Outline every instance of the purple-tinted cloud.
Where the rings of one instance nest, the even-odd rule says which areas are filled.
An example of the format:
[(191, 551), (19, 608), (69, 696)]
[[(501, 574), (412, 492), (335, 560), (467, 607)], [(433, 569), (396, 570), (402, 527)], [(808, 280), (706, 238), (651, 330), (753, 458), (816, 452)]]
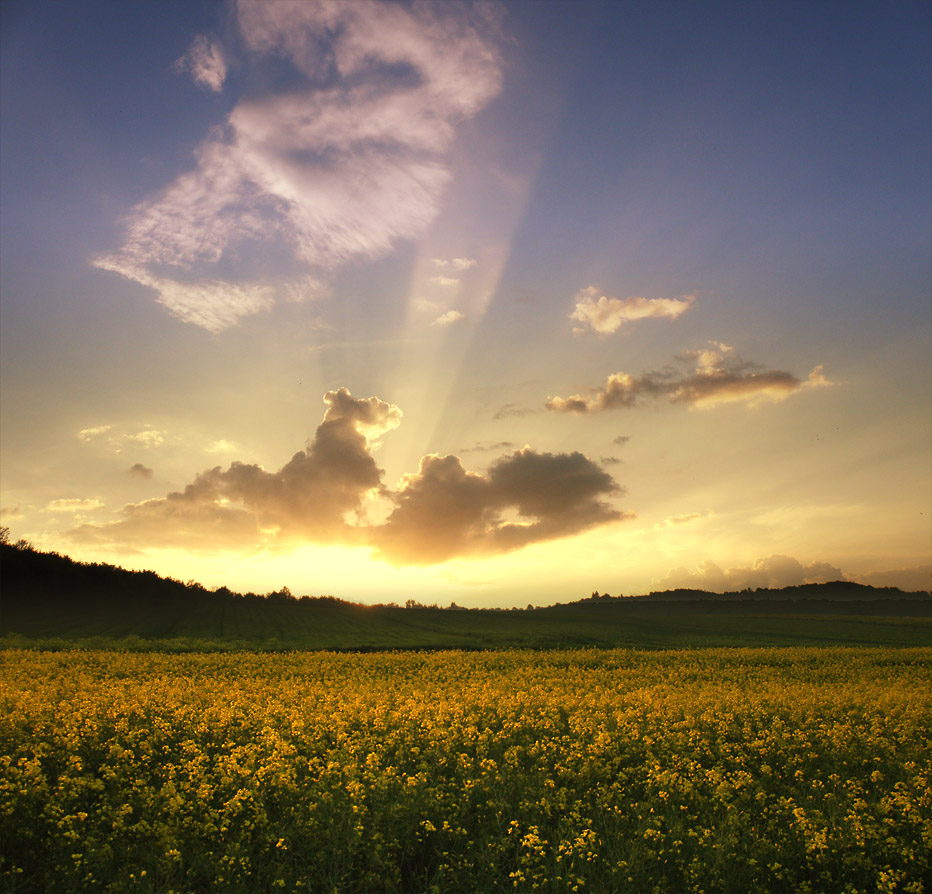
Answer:
[[(93, 263), (156, 290), (159, 302), (179, 318), (217, 332), (247, 315), (268, 309), (282, 296), (316, 294), (324, 288), (317, 277), (351, 260), (385, 256), (399, 241), (420, 235), (434, 217), (451, 174), (447, 158), (457, 124), (480, 110), (501, 88), (496, 9), (493, 4), (344, 2), (242, 0), (235, 4), (236, 58), (249, 72), (260, 73), (272, 64), (284, 64), (291, 76), (286, 88), (253, 92), (236, 103), (223, 126), (214, 129), (198, 150), (196, 167), (129, 212), (120, 250), (97, 257)], [(216, 40), (200, 36), (178, 64), (201, 84), (219, 92), (227, 81), (227, 54)], [(450, 261), (453, 272), (468, 268), (470, 258)]]

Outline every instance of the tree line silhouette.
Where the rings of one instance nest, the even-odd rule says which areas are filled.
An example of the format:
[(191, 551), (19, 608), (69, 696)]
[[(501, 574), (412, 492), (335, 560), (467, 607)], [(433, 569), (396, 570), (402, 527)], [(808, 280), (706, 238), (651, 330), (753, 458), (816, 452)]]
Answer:
[(11, 541), (8, 527), (0, 529), (0, 633), (37, 637), (138, 636), (153, 638), (181, 636), (253, 641), (264, 636), (294, 642), (301, 636), (322, 642), (359, 641), (360, 637), (374, 647), (419, 642), (427, 635), (460, 648), (475, 640), (480, 648), (498, 644), (502, 630), (542, 644), (563, 642), (561, 631), (571, 622), (593, 630), (579, 633), (580, 643), (601, 641), (603, 625), (627, 623), (639, 617), (667, 621), (685, 614), (725, 616), (750, 615), (839, 615), (932, 616), (932, 594), (871, 587), (845, 581), (720, 594), (690, 589), (653, 592), (640, 596), (614, 596), (596, 591), (587, 597), (550, 606), (519, 608), (464, 608), (453, 603), (445, 607), (409, 599), (401, 606), (394, 603), (359, 604), (328, 595), (296, 597), (287, 586), (264, 594), (238, 593), (223, 585), (211, 590), (192, 580), (185, 582), (150, 571), (131, 571), (102, 562), (81, 562), (55, 552), (36, 551), (26, 540)]

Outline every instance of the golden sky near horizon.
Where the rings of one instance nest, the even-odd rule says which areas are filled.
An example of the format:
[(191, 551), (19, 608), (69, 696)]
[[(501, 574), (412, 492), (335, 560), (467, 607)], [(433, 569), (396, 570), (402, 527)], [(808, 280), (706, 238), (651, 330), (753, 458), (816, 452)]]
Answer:
[(932, 219), (930, 9), (921, 5), (777, 5), (596, 2), (241, 2), (126, 6), (51, 1), (5, 7), (2, 32), (2, 316), (0, 522), (41, 548), (243, 591), (326, 594), (364, 602), (417, 600), (470, 606), (544, 604), (603, 591), (630, 594), (682, 585), (717, 590), (842, 579), (928, 590), (932, 571)]

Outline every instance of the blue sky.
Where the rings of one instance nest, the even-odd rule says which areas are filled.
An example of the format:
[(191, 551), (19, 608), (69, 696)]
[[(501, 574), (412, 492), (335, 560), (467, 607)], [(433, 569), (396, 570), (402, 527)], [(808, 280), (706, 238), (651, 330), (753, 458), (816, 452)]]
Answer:
[[(2, 244), (2, 522), (42, 547), (241, 589), (323, 592), (366, 601), (404, 594), (468, 604), (515, 604), (672, 585), (774, 585), (834, 577), (929, 586), (932, 231), (930, 8), (924, 3), (718, 4), (595, 2), (414, 3), (39, 2), (7, 2), (2, 9)], [(324, 454), (333, 435), (342, 464)]]

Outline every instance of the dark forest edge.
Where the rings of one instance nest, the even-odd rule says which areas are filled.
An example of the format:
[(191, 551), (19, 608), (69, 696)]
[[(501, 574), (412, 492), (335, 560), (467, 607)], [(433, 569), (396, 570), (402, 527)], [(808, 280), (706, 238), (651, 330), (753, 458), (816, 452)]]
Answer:
[(152, 571), (130, 571), (107, 564), (79, 562), (56, 553), (37, 551), (24, 541), (11, 543), (5, 530), (0, 541), (0, 648), (98, 648), (172, 651), (300, 650), (465, 649), (624, 647), (647, 648), (683, 648), (716, 646), (831, 645), (932, 645), (932, 593), (873, 587), (846, 581), (715, 594), (700, 590), (679, 589), (625, 597), (598, 593), (568, 603), (521, 609), (443, 607), (415, 602), (363, 605), (328, 596), (295, 597), (286, 586), (265, 595), (236, 593), (223, 586), (211, 591), (197, 583), (162, 577)]

